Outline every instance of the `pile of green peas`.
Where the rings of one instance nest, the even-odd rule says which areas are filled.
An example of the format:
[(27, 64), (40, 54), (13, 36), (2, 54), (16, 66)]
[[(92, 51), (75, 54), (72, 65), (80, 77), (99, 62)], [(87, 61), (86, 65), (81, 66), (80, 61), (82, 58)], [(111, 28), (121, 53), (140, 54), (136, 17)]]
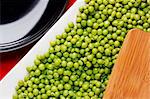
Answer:
[(76, 20), (76, 24), (70, 22), (61, 35), (57, 35), (55, 41), (51, 41), (49, 51), (43, 55), (38, 55), (34, 61), (34, 65), (27, 67), (28, 75), (25, 76), (24, 79), (19, 81), (16, 87), (16, 93), (13, 97), (13, 99), (49, 99), (47, 98), (56, 99), (102, 99), (113, 66), (117, 57), (125, 37), (127, 33), (130, 29), (135, 28), (141, 29), (145, 31), (150, 32), (150, 4), (145, 0), (85, 0), (86, 3), (87, 4), (79, 8), (80, 13), (77, 16)]

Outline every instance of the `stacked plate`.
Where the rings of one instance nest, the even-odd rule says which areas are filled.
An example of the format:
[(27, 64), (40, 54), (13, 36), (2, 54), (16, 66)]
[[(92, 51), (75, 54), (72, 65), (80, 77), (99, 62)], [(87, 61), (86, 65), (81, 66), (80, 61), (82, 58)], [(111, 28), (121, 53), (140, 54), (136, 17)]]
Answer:
[(60, 17), (62, 14), (65, 8), (67, 1), (68, 0), (0, 0), (1, 4), (0, 24), (0, 52), (6, 52), (18, 49), (28, 45), (36, 41), (44, 35), (50, 28)]

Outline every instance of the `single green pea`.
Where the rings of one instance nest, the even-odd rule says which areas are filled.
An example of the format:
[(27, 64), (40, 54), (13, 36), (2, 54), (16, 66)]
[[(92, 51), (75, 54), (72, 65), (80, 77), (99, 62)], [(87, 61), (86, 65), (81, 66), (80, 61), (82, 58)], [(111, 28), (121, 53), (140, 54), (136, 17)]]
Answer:
[(118, 51), (115, 49), (113, 49), (112, 52), (113, 55), (117, 54)]
[(68, 82), (69, 81), (69, 77), (67, 76), (63, 76), (63, 81)]
[(105, 6), (106, 5), (102, 4), (99, 6), (99, 10), (104, 10)]
[(89, 80), (87, 81), (91, 80), (91, 76), (86, 76), (86, 80)]
[(86, 64), (86, 66), (90, 68), (92, 66), (91, 62), (87, 61)]
[(104, 29), (106, 30), (103, 30), (103, 35), (107, 35), (108, 34), (108, 30)]
[(122, 36), (118, 36), (117, 39), (119, 41), (124, 41), (124, 38)]
[(94, 94), (94, 92), (90, 91), (89, 94), (89, 96), (93, 96)]
[(82, 20), (81, 23), (81, 24), (84, 28), (85, 26), (86, 28), (87, 22), (86, 20)]
[(18, 99), (19, 96), (17, 95), (13, 95), (12, 99), (13, 98), (14, 99)]
[(65, 33), (66, 31), (67, 33), (71, 31), (72, 30), (68, 27), (66, 27), (65, 29)]
[(97, 48), (93, 48), (92, 51), (93, 54), (95, 54), (99, 51), (98, 50)]
[(102, 0), (97, 0), (98, 5), (99, 4), (102, 4), (103, 3)]
[(87, 3), (89, 3), (91, 1), (89, 0), (83, 0)]
[(98, 59), (97, 62), (98, 64), (102, 65), (104, 63), (102, 59)]
[(106, 41), (105, 43), (105, 40), (101, 40), (100, 43), (100, 45), (103, 45), (101, 46), (105, 45)]
[(51, 91), (54, 92), (58, 91), (57, 87), (56, 86), (52, 86)]
[(21, 81), (18, 81), (18, 86), (20, 87), (24, 85), (24, 81), (23, 80), (19, 80)]
[(89, 12), (93, 13), (92, 12), (94, 11), (94, 7), (93, 6), (89, 6), (88, 8)]
[(93, 22), (91, 20), (87, 20), (87, 25), (89, 26), (93, 26)]
[(112, 25), (117, 26), (119, 22), (116, 20), (115, 19), (112, 23)]
[(104, 23), (104, 27), (108, 27), (110, 24), (110, 22), (109, 21), (105, 21)]
[(94, 47), (96, 47), (96, 48), (100, 46), (100, 44), (101, 43), (98, 42), (94, 43)]
[(78, 35), (82, 35), (83, 34), (83, 30), (82, 29), (78, 29), (77, 32)]
[(89, 14), (89, 10), (87, 9), (86, 8), (83, 12), (83, 13), (88, 14)]
[(57, 58), (59, 59), (55, 59), (54, 62), (55, 66), (59, 66), (61, 63), (61, 59)]
[(107, 12), (110, 16), (113, 11), (112, 9), (108, 9)]
[(101, 12), (105, 15), (109, 14), (108, 13), (107, 9), (105, 9)]
[(149, 23), (144, 23), (143, 26), (144, 28), (148, 28), (150, 26)]
[(28, 97), (31, 98), (33, 98), (33, 94), (30, 92), (29, 94), (28, 92)]
[(69, 94), (68, 90), (64, 90), (63, 93), (64, 96), (67, 96)]
[(120, 46), (120, 42), (119, 41), (115, 41), (114, 44), (115, 48), (116, 47)]
[(44, 94), (45, 93), (45, 89), (43, 88), (39, 91)]
[(101, 14), (101, 16), (102, 20), (106, 20), (106, 18), (104, 14)]
[(93, 0), (89, 2), (89, 5), (94, 5), (95, 4), (95, 0), (94, 2)]
[(77, 80), (77, 76), (73, 75), (72, 74), (70, 78), (72, 81), (76, 81)]
[[(82, 18), (81, 17), (77, 17), (76, 22), (81, 22), (82, 20)], [(68, 29), (68, 31), (69, 31), (69, 30)], [(67, 33), (68, 33), (68, 32), (67, 31)]]
[(117, 18), (121, 18), (122, 14), (119, 12), (117, 12), (116, 15)]
[[(61, 39), (62, 38), (60, 34), (58, 34), (57, 36), (56, 34), (56, 39)], [(69, 24), (70, 24), (70, 23), (69, 22)]]
[(137, 9), (133, 7), (132, 9), (131, 7), (131, 13), (135, 13), (134, 14), (137, 12)]
[(36, 59), (35, 58), (34, 63), (35, 65), (39, 65), (41, 63), (40, 60)]
[(79, 11), (82, 12), (83, 12), (84, 8), (82, 5), (80, 8), (79, 6)]
[(81, 16), (82, 19), (87, 19), (87, 15), (84, 13), (82, 13)]
[(113, 17), (117, 16), (116, 15), (116, 11), (113, 11), (111, 15)]
[(97, 19), (99, 19), (100, 18), (100, 14), (97, 13), (93, 16)]
[(81, 44), (83, 45), (80, 47), (85, 48), (89, 45), (85, 42)]
[(117, 39), (117, 34), (115, 33), (113, 33), (112, 36), (113, 39)]
[(64, 87), (64, 89), (68, 90), (71, 89), (71, 85), (69, 84), (65, 84)]
[(109, 0), (110, 5), (111, 4), (115, 4), (115, 0)]
[(47, 94), (42, 94), (41, 98), (42, 96), (42, 99), (47, 99), (48, 98)]
[(72, 68), (73, 66), (73, 62), (68, 62), (67, 65), (67, 67)]
[(93, 26), (94, 29), (97, 29), (99, 27), (98, 23), (94, 23)]
[(147, 4), (142, 2), (141, 4), (141, 8), (145, 8), (147, 5)]
[(111, 54), (111, 50), (107, 48), (106, 50), (105, 48), (105, 55), (106, 55), (110, 56)]
[(43, 64), (41, 64), (38, 66), (39, 70), (45, 70), (45, 65)]

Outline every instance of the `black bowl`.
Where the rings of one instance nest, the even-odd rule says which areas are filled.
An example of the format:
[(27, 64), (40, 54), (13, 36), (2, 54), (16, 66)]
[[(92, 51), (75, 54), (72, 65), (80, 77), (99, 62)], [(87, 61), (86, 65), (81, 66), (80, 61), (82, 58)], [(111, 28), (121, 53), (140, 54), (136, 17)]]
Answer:
[[(27, 34), (27, 35), (22, 38), (12, 42), (6, 43), (4, 43), (0, 44), (0, 53), (5, 52), (7, 52), (19, 49), (20, 48), (24, 47), (35, 42), (41, 38), (50, 28), (61, 16), (63, 14), (63, 10), (64, 11), (68, 0), (49, 0), (47, 7), (44, 13), (39, 21), (32, 30), (28, 33)], [(6, 20), (4, 23), (7, 22)], [(31, 8), (30, 9), (31, 11)]]
[(25, 15), (27, 15), (25, 14), (31, 11), (29, 10), (33, 10), (31, 9), (35, 7), (34, 6), (40, 1), (38, 0), (0, 0), (1, 2), (1, 13), (0, 17), (1, 16), (0, 20), (0, 24), (5, 24), (15, 21), (20, 18), (24, 16)]

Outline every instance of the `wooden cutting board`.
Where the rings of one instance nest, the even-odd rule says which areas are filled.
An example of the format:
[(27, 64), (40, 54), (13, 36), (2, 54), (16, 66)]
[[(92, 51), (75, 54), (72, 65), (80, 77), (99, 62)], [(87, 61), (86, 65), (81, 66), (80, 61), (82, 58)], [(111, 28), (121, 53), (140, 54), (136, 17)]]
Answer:
[(137, 29), (134, 29), (129, 31), (126, 37), (121, 50), (115, 64), (106, 89), (103, 99), (150, 99), (150, 33), (147, 33)]

